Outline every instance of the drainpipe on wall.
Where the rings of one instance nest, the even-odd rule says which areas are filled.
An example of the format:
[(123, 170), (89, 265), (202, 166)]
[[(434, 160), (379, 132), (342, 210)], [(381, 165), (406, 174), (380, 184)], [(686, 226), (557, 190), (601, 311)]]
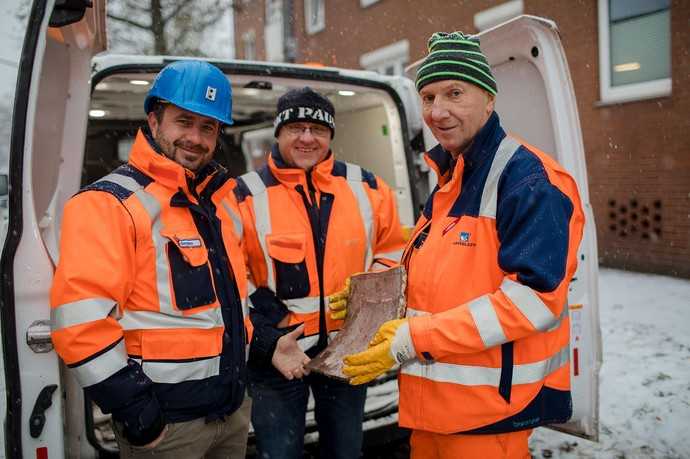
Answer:
[(283, 0), (283, 17), (284, 25), (283, 30), (284, 58), (285, 62), (294, 63), (297, 59), (297, 43), (295, 35), (295, 30), (294, 0)]

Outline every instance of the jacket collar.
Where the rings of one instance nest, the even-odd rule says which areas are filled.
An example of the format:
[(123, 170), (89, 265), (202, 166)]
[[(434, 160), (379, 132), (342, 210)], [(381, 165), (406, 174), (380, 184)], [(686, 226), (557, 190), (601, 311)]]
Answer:
[(202, 184), (208, 183), (210, 177), (223, 168), (216, 162), (212, 160), (197, 173), (192, 172), (164, 155), (160, 147), (153, 137), (148, 126), (144, 126), (138, 131), (130, 153), (129, 163), (139, 170), (144, 173), (163, 186), (173, 190), (183, 189), (188, 194), (190, 186), (197, 188)]
[(426, 153), (425, 158), (428, 165), (436, 172), (439, 185), (442, 186), (450, 180), (452, 176), (452, 172), (456, 167), (458, 163), (462, 163), (465, 172), (470, 172), (485, 161), (491, 159), (496, 149), (496, 147), (505, 136), (505, 133), (500, 124), (499, 118), (495, 110), (481, 129), (477, 133), (469, 149), (461, 154), (463, 161), (454, 161), (451, 154), (447, 151), (439, 144)]
[(281, 183), (291, 188), (301, 184), (306, 191), (307, 187), (307, 174), (309, 173), (311, 181), (317, 189), (327, 191), (332, 183), (332, 172), (335, 161), (333, 153), (329, 150), (328, 154), (322, 161), (317, 164), (308, 172), (302, 169), (290, 166), (284, 161), (276, 142), (273, 146), (268, 159), (268, 167), (273, 176)]

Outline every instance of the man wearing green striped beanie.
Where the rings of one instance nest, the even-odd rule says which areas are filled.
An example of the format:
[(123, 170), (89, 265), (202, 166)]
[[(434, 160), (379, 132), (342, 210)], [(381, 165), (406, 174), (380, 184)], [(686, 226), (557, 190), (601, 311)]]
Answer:
[(529, 459), (528, 437), (536, 426), (566, 422), (572, 414), (569, 353), (568, 288), (577, 264), (577, 251), (582, 235), (584, 217), (575, 181), (550, 156), (505, 134), (494, 108), (497, 84), (477, 38), (458, 32), (433, 34), (428, 43), (428, 54), (417, 71), (416, 84), (422, 102), (423, 118), (440, 144), (428, 151), (424, 158), (437, 175), (438, 184), (429, 197), (402, 258), (407, 271), (406, 318), (383, 323), (366, 351), (346, 357), (343, 370), (353, 384), (364, 384), (399, 363), (399, 424), (412, 430), (410, 459), (453, 458)]
[(428, 42), (428, 55), (417, 70), (416, 87), (421, 96), (424, 120), (442, 146), (456, 159), (460, 153), (468, 147), (477, 133), (484, 125), (493, 111), (497, 85), (485, 56), (480, 49), (479, 39), (457, 32), (449, 33), (437, 32), (432, 35)]

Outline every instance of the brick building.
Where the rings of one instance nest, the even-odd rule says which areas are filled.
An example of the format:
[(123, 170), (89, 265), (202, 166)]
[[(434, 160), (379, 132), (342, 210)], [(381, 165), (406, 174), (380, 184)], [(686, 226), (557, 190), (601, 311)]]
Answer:
[(528, 14), (550, 18), (557, 23), (568, 60), (577, 98), (587, 160), (591, 201), (596, 219), (600, 261), (607, 266), (690, 277), (690, 26), (690, 2), (683, 0), (579, 0), (567, 1), (533, 0), (491, 1), (409, 0), (236, 0), (235, 29), (237, 58), (294, 62), (318, 62), (339, 67), (365, 68), (389, 74), (402, 73), (405, 66), (423, 57), (427, 39), (432, 32), (459, 30), (476, 33), (519, 14)]

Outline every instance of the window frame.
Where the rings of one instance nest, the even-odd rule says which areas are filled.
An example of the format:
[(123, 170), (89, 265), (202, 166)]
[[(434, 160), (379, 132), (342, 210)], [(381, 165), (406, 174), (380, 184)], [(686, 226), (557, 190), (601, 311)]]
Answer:
[(653, 98), (670, 96), (672, 91), (672, 77), (616, 86), (611, 85), (610, 29), (609, 12), (609, 0), (598, 0), (599, 71), (600, 93), (600, 104), (602, 105), (643, 100)]
[(311, 20), (312, 16), (312, 0), (304, 0), (304, 10), (305, 30), (308, 35), (313, 35), (325, 29), (325, 0), (317, 0), (320, 5), (316, 24), (312, 24)]
[(487, 30), (522, 14), (524, 13), (524, 4), (523, 0), (510, 0), (479, 12), (474, 15), (473, 19), (473, 23), (476, 29), (481, 32)]
[[(256, 38), (256, 34), (254, 29), (250, 29), (242, 34), (241, 40), (242, 44), (243, 59), (248, 60), (257, 60)], [(252, 56), (248, 55), (249, 46), (251, 46)]]
[(405, 75), (405, 68), (409, 63), (409, 40), (404, 39), (363, 54), (359, 58), (360, 65), (363, 69), (375, 71), (386, 76), (385, 69), (388, 67), (393, 66), (396, 71), (393, 75)]

